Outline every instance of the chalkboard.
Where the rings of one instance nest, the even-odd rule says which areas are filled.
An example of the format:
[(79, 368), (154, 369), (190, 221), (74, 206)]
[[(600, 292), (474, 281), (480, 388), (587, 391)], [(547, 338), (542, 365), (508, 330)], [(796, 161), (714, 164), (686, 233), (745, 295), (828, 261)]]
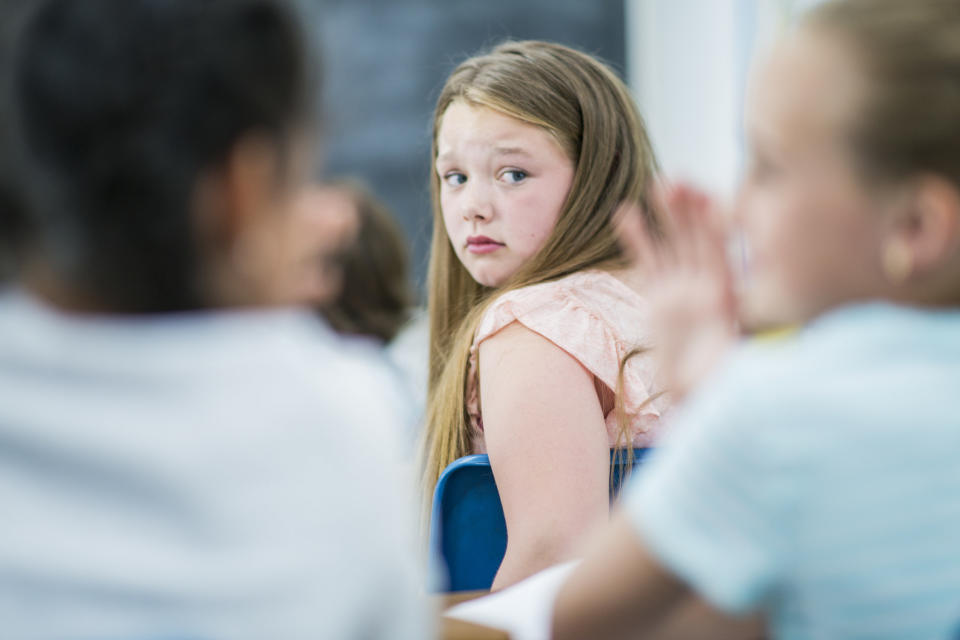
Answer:
[(449, 72), (465, 58), (506, 39), (541, 39), (562, 43), (599, 56), (623, 76), (625, 56), (624, 0), (455, 0), (302, 0), (301, 4), (311, 35), (317, 39), (323, 67), (322, 110), (325, 176), (359, 176), (394, 210), (411, 242), (415, 283), (422, 290), (428, 256), (431, 225), (428, 187), (430, 126), (434, 102)]

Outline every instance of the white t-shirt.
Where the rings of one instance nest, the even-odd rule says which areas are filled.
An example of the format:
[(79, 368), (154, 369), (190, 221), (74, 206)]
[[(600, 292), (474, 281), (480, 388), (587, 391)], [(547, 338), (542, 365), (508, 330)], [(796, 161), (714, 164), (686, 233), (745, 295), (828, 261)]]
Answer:
[(415, 507), (411, 479), (400, 476), (397, 438), (410, 417), (386, 370), (363, 351), (342, 345), (312, 314), (286, 310), (134, 317), (72, 317), (52, 311), (20, 292), (0, 293), (0, 635), (12, 638), (425, 638), (432, 632), (414, 540)]
[(419, 437), (425, 413), (428, 382), (429, 320), (425, 310), (418, 310), (385, 348), (386, 358), (397, 372), (411, 399), (414, 410), (415, 422), (411, 425), (410, 442), (414, 441)]
[(875, 304), (838, 309), (786, 341), (749, 344), (685, 407), (662, 447), (641, 467), (624, 501), (641, 537), (659, 560), (715, 605), (730, 612), (763, 610), (776, 638), (960, 638), (960, 310), (926, 311)]

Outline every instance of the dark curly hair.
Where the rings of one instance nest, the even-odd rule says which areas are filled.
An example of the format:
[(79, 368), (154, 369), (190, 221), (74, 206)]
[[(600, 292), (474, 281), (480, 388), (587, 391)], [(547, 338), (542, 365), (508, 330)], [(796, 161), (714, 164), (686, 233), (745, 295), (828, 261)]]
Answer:
[(162, 312), (206, 307), (198, 280), (201, 263), (191, 202), (198, 176), (224, 162), (240, 138), (252, 133), (267, 135), (282, 146), (310, 113), (307, 57), (298, 22), (288, 5), (276, 0), (43, 0), (26, 22), (18, 46), (13, 88), (16, 110), (33, 184), (26, 190), (39, 255), (60, 281), (120, 312)]

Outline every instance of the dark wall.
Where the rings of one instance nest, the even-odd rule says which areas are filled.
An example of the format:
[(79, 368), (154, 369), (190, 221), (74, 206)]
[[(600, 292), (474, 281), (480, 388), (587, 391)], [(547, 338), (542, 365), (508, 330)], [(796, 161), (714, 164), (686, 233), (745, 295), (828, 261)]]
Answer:
[(0, 286), (13, 273), (13, 252), (23, 233), (24, 224), (19, 181), (16, 170), (21, 165), (13, 153), (13, 142), (14, 126), (11, 120), (10, 74), (14, 40), (25, 12), (29, 6), (29, 0), (0, 0)]
[(505, 39), (545, 39), (567, 44), (601, 57), (623, 75), (625, 55), (624, 0), (301, 0), (310, 30), (319, 38), (324, 70), (325, 175), (359, 175), (397, 214), (412, 244), (416, 285), (423, 288), (431, 227), (428, 186), (430, 125), (434, 101), (448, 73), (464, 58)]

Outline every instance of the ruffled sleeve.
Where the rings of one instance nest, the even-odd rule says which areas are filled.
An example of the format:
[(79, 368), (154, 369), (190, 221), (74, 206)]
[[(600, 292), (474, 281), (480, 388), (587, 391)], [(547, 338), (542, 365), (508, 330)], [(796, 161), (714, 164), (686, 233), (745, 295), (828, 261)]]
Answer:
[[(488, 308), (479, 325), (471, 348), (467, 376), (466, 405), (475, 433), (475, 449), (483, 452), (483, 425), (479, 400), (478, 349), (482, 342), (515, 321), (552, 342), (569, 354), (612, 391), (616, 391), (620, 362), (635, 347), (643, 348), (641, 331), (645, 314), (642, 298), (622, 284), (575, 277), (536, 285), (505, 293)], [(632, 446), (647, 446), (656, 437), (662, 405), (654, 395), (654, 373), (649, 358), (642, 353), (628, 360), (624, 373), (623, 399), (633, 438)], [(616, 445), (619, 433), (615, 412), (611, 410), (605, 416), (610, 445)], [(611, 318), (623, 319), (615, 323)]]

